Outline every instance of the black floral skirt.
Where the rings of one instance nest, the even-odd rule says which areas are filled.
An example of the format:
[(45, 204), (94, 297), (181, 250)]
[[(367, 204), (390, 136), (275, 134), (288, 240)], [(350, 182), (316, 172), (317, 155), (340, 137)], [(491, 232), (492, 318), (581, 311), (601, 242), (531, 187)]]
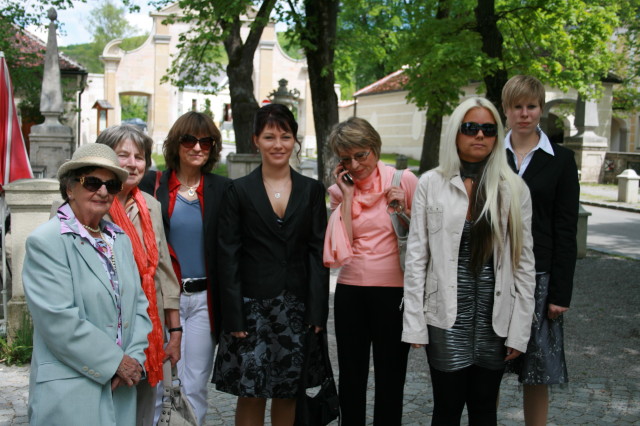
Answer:
[(507, 363), (506, 372), (518, 374), (520, 383), (527, 385), (541, 385), (564, 384), (568, 382), (568, 374), (565, 359), (563, 329), (563, 315), (554, 320), (548, 319), (548, 295), (550, 274), (536, 274), (535, 307), (531, 334), (526, 353)]
[(304, 354), (303, 346), (305, 333), (308, 327), (304, 321), (305, 306), (301, 300), (290, 292), (285, 291), (273, 299), (258, 299), (244, 298), (244, 307), (248, 336), (242, 339), (234, 338), (228, 332), (221, 335), (215, 364), (213, 381), (218, 390), (243, 397), (276, 398), (296, 398)]

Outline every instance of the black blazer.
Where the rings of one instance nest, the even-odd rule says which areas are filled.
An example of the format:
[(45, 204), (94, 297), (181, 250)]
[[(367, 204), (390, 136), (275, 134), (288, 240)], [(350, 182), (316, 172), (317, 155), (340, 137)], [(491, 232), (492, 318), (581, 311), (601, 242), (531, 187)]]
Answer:
[[(534, 244), (534, 253), (537, 272), (550, 272), (549, 303), (565, 307), (570, 307), (577, 250), (577, 243), (576, 239), (580, 191), (576, 164), (573, 151), (556, 144), (552, 144), (553, 156), (539, 149), (534, 154), (522, 177), (530, 189), (532, 201), (532, 233)], [(513, 153), (507, 149), (508, 161), (513, 170), (516, 170)]]
[(322, 255), (327, 218), (324, 186), (319, 182), (291, 170), (292, 188), (282, 225), (278, 224), (262, 180), (262, 167), (259, 167), (250, 174), (234, 181), (228, 186), (223, 200), (224, 208), (220, 214), (218, 249), (220, 265), (220, 283), (222, 291), (223, 329), (227, 332), (246, 331), (245, 317), (243, 313), (243, 297), (262, 299), (275, 297), (286, 289), (305, 301), (305, 321), (310, 325), (325, 326), (328, 314), (329, 272), (323, 265)]
[[(220, 305), (220, 290), (218, 279), (219, 268), (217, 250), (218, 221), (224, 190), (231, 180), (222, 176), (206, 173), (204, 177), (203, 197), (204, 201), (203, 223), (205, 250), (205, 256), (209, 285), (209, 306), (213, 332), (218, 335), (220, 331), (221, 312)], [(140, 189), (155, 196), (161, 204), (165, 235), (169, 236), (170, 223), (169, 210), (169, 195), (168, 182), (171, 171), (167, 170), (162, 173), (157, 190), (155, 190), (156, 172), (152, 171), (145, 175), (139, 186)]]

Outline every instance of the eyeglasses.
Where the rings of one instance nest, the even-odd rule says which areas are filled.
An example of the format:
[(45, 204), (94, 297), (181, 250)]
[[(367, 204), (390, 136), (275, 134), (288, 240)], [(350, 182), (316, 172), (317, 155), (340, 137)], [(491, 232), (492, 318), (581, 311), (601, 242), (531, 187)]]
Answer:
[(341, 157), (339, 161), (341, 164), (346, 165), (344, 164), (349, 164), (354, 160), (360, 163), (366, 160), (369, 155), (372, 151), (364, 151), (362, 152), (358, 152), (353, 155), (353, 157)]
[(107, 181), (103, 181), (97, 177), (91, 176), (84, 176), (74, 180), (79, 182), (84, 188), (91, 192), (96, 192), (104, 185), (108, 193), (112, 195), (118, 194), (122, 189), (123, 185), (120, 181), (116, 179), (112, 179)]
[(490, 123), (481, 124), (473, 122), (463, 122), (460, 127), (460, 132), (465, 135), (470, 136), (476, 136), (481, 129), (485, 137), (493, 137), (497, 135), (498, 128), (496, 124)]
[(215, 142), (213, 137), (209, 136), (210, 137), (197, 138), (192, 135), (186, 134), (180, 137), (180, 142), (185, 148), (190, 149), (194, 148), (198, 142), (202, 151), (209, 151)]

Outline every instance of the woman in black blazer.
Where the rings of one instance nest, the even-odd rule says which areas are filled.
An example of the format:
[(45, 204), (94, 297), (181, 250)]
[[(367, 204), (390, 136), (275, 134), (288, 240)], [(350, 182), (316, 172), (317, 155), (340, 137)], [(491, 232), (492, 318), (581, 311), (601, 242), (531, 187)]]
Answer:
[(573, 152), (561, 146), (551, 143), (539, 126), (545, 99), (545, 88), (536, 77), (517, 75), (510, 79), (504, 87), (502, 92), (503, 106), (511, 132), (507, 134), (505, 142), (508, 160), (513, 169), (524, 179), (530, 189), (532, 201), (532, 230), (536, 271), (535, 311), (531, 335), (526, 353), (515, 361), (510, 370), (519, 374), (519, 381), (523, 383), (525, 424), (530, 425), (546, 425), (548, 409), (548, 385), (563, 384), (568, 382), (564, 353), (562, 315), (570, 306), (577, 249), (576, 242), (579, 196), (579, 186), (576, 163)]
[(220, 218), (219, 247), (220, 276), (223, 331), (215, 364), (214, 379), (218, 390), (237, 395), (236, 425), (263, 425), (266, 399), (272, 397), (271, 416), (273, 425), (292, 425), (295, 417), (295, 399), (300, 378), (303, 338), (310, 326), (318, 332), (325, 328), (328, 312), (328, 294), (329, 274), (322, 262), (322, 256), (326, 217), (325, 192), (322, 183), (301, 175), (290, 168), (289, 160), (297, 143), (297, 124), (291, 112), (283, 105), (271, 104), (259, 109), (255, 118), (253, 140), (262, 156), (262, 165), (247, 176), (236, 180), (226, 189)]

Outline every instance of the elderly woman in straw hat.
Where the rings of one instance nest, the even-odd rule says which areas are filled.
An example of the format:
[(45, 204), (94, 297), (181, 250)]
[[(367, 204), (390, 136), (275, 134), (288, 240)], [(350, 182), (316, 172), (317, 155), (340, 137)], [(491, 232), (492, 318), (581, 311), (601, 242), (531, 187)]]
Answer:
[(106, 145), (89, 144), (79, 148), (70, 160), (63, 164), (58, 171), (61, 195), (65, 201), (52, 219), (37, 228), (27, 239), (23, 276), (25, 293), (34, 324), (34, 346), (30, 381), (29, 418), (31, 425), (134, 425), (136, 410), (136, 385), (142, 378), (148, 334), (151, 330), (151, 323), (147, 314), (147, 300), (141, 289), (130, 240), (119, 227), (102, 219), (130, 173), (119, 167), (115, 152)]

